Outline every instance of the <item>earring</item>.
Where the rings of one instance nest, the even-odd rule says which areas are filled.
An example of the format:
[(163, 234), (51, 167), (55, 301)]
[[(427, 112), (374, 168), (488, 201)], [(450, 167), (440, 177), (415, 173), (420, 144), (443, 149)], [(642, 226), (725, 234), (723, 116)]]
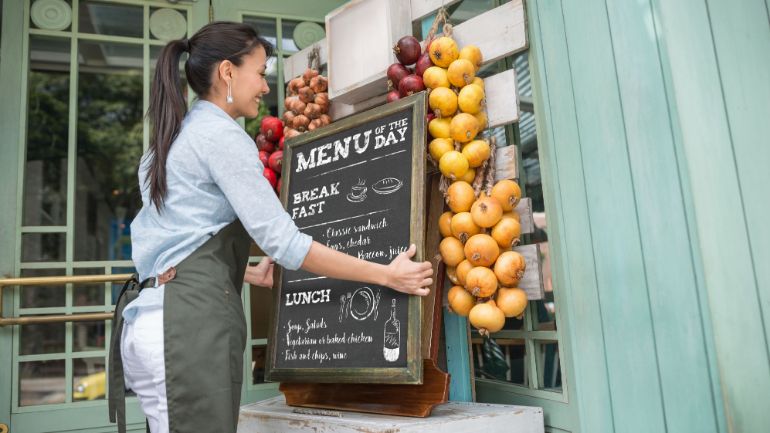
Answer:
[(228, 104), (232, 104), (233, 102), (233, 100), (231, 88), (231, 84), (232, 83), (228, 82), (228, 91), (226, 99), (226, 101)]

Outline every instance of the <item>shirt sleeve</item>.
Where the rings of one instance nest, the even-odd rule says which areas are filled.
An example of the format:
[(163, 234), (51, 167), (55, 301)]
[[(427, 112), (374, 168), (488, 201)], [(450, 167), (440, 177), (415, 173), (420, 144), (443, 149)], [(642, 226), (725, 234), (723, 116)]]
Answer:
[(264, 167), (259, 159), (258, 151), (252, 140), (241, 130), (231, 130), (227, 129), (217, 136), (217, 143), (212, 143), (211, 151), (206, 153), (209, 170), (213, 180), (220, 188), (249, 234), (263, 251), (287, 269), (296, 270), (302, 265), (312, 243), (312, 238), (308, 235), (301, 233), (290, 216), (284, 209), (272, 187), (263, 174)]

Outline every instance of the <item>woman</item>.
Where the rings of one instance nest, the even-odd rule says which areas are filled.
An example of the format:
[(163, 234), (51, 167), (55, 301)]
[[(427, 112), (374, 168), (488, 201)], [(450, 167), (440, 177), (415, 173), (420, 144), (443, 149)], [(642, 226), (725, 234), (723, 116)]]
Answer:
[[(426, 295), (432, 282), (430, 262), (416, 263), (410, 260), (416, 251), (414, 245), (387, 265), (366, 262), (323, 246), (299, 231), (264, 177), (254, 142), (235, 121), (236, 117), (256, 118), (261, 97), (270, 91), (265, 78), (266, 61), (273, 47), (246, 24), (219, 22), (206, 25), (188, 40), (173, 41), (164, 47), (158, 60), (148, 114), (153, 128), (148, 152), (141, 160), (139, 172), (143, 206), (131, 225), (133, 258), (141, 283), (129, 288), (118, 302), (113, 339), (110, 408), (111, 419), (123, 429), (125, 414), (119, 393), (124, 387), (136, 392), (152, 432), (232, 432), (236, 429), (243, 371), (242, 361), (246, 333), (240, 291), (244, 278), (252, 285), (272, 286), (272, 264), (269, 258), (246, 271), (250, 236), (266, 254), (288, 269), (301, 269), (333, 278), (355, 280), (389, 287), (408, 294)], [(184, 66), (188, 82), (199, 98), (187, 113), (178, 70), (179, 59), (185, 51), (190, 55)]]

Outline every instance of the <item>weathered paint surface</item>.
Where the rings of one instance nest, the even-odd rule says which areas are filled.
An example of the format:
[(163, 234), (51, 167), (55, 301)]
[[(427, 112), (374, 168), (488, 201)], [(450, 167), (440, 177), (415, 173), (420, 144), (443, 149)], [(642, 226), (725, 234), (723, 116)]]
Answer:
[[(590, 432), (734, 432), (765, 431), (770, 421), (770, 353), (767, 339), (770, 323), (770, 230), (764, 220), (770, 208), (766, 187), (769, 181), (770, 137), (770, 7), (762, 0), (728, 3), (708, 0), (615, 2), (600, 0), (577, 2), (550, 0), (527, 2), (539, 139), (551, 248), (565, 334), (570, 405), (544, 404), (547, 425), (564, 430)], [(515, 391), (484, 385), (478, 393), (481, 399), (536, 405), (539, 399), (518, 396)], [(577, 419), (563, 415), (577, 405)]]

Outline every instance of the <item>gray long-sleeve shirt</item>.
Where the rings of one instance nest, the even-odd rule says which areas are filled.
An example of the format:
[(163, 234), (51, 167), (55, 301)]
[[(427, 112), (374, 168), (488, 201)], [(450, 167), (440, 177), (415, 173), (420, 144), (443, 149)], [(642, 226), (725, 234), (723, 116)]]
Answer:
[[(184, 120), (179, 134), (170, 149), (166, 166), (167, 192), (163, 209), (160, 213), (151, 202), (149, 186), (145, 181), (150, 160), (145, 154), (138, 169), (143, 206), (131, 224), (132, 257), (141, 280), (157, 275), (178, 264), (219, 231), (238, 217), (248, 233), (265, 253), (290, 270), (301, 267), (313, 238), (300, 232), (289, 215), (285, 211), (268, 182), (262, 175), (263, 168), (254, 142), (235, 120), (214, 104), (200, 99), (192, 107)], [(143, 290), (138, 298), (124, 310), (124, 316), (130, 320), (138, 307), (163, 307), (163, 286), (153, 290)]]

